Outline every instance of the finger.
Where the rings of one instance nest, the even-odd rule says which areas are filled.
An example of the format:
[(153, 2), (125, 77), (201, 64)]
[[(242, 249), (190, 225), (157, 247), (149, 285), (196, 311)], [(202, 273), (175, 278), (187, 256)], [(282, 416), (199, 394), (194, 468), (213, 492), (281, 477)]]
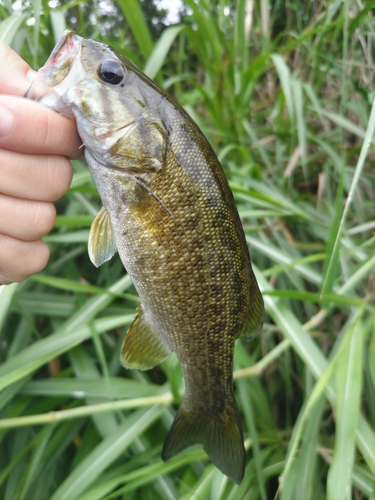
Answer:
[(8, 46), (3, 43), (0, 43), (0, 93), (22, 96), (24, 96), (30, 84), (31, 79), (27, 75), (31, 76), (31, 68), (21, 57)]
[(53, 203), (25, 200), (16, 198), (0, 194), (0, 211), (1, 215), (0, 222), (0, 233), (23, 241), (35, 241), (40, 239), (52, 229), (56, 216), (56, 211)]
[[(24, 151), (30, 153), (34, 151), (44, 154), (55, 153), (75, 158), (82, 157), (83, 151), (78, 149), (81, 143), (77, 133), (75, 123), (70, 120), (40, 106), (41, 110), (30, 105), (29, 101), (14, 100), (11, 96), (23, 96), (29, 87), (32, 79), (30, 66), (8, 46), (0, 43), (0, 93), (11, 95), (0, 97), (0, 146), (6, 142), (5, 147), (17, 151)], [(29, 150), (30, 145), (34, 145), (34, 150)], [(13, 114), (13, 118), (8, 116), (9, 111)]]
[(0, 149), (0, 193), (30, 200), (49, 201), (47, 202), (55, 201), (62, 197), (69, 188), (71, 182), (73, 170), (71, 164), (67, 158), (63, 156), (49, 155), (27, 155), (2, 149)]
[(41, 240), (30, 242), (19, 241), (8, 236), (0, 234), (0, 284), (8, 284), (14, 282), (19, 282), (40, 271), (47, 265), (50, 253), (48, 246)]
[(64, 117), (53, 111), (33, 101), (18, 97), (1, 95), (0, 100), (0, 147), (11, 150), (31, 154), (54, 154), (67, 156), (71, 158), (77, 158), (83, 155), (82, 149), (79, 149), (82, 143), (77, 132), (75, 121)]

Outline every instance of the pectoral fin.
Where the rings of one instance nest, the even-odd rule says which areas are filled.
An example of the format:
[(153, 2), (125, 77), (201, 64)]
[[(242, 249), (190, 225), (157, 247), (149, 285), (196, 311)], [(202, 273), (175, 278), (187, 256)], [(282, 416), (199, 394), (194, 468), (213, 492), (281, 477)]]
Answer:
[(103, 206), (94, 220), (91, 226), (88, 244), (88, 250), (90, 259), (95, 266), (98, 267), (105, 262), (111, 259), (111, 258), (117, 250), (114, 237), (114, 234), (109, 215), (107, 209)]
[(135, 318), (128, 331), (123, 343), (120, 358), (122, 363), (126, 368), (146, 370), (152, 368), (166, 358), (171, 351), (165, 344), (159, 334), (150, 326), (145, 317), (142, 303), (137, 309)]

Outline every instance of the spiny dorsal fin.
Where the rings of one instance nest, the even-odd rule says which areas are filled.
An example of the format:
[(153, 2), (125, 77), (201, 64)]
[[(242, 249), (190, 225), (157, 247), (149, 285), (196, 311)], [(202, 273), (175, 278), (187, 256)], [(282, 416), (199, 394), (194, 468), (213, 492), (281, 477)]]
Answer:
[(130, 326), (123, 343), (120, 358), (122, 363), (126, 368), (147, 370), (152, 368), (166, 358), (171, 352), (169, 348), (164, 342), (159, 333), (150, 326), (145, 317), (142, 303), (137, 309), (134, 321)]
[(110, 218), (107, 209), (103, 206), (94, 220), (91, 226), (88, 244), (88, 250), (90, 259), (95, 266), (98, 267), (105, 262), (111, 259), (111, 258), (117, 250)]

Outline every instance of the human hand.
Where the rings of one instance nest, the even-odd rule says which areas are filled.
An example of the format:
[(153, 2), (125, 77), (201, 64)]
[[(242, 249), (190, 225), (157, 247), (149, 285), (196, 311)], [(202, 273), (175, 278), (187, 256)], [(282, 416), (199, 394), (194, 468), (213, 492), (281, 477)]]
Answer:
[(84, 153), (78, 149), (81, 142), (77, 133), (75, 122), (64, 117), (32, 101), (22, 98), (30, 85), (33, 73), (28, 64), (6, 45), (0, 43), (0, 276), (0, 285), (21, 281), (45, 268), (49, 258), (49, 247), (40, 239), (51, 230), (55, 221), (56, 213), (53, 202), (63, 196), (70, 186), (72, 175), (72, 168), (68, 158), (78, 158)]

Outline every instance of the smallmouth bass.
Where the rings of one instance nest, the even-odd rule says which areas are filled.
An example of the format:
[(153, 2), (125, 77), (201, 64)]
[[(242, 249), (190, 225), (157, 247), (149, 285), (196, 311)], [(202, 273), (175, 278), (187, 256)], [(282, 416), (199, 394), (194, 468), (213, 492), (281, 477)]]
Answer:
[(240, 415), (232, 389), (233, 351), (236, 337), (249, 338), (261, 331), (263, 317), (263, 301), (253, 271), (242, 227), (229, 185), (217, 157), (198, 127), (179, 105), (126, 58), (107, 45), (84, 39), (74, 32), (65, 31), (46, 63), (39, 71), (26, 96), (66, 116), (75, 118), (79, 134), (85, 147), (85, 157), (103, 203), (102, 207), (91, 227), (89, 241), (89, 255), (96, 267), (110, 259), (117, 250), (142, 300), (123, 343), (120, 359), (126, 368), (151, 369), (174, 350), (182, 367), (185, 383), (185, 394), (163, 447), (162, 457), (165, 461), (190, 445), (200, 443), (216, 466), (236, 483), (240, 483), (244, 475), (245, 455)]

